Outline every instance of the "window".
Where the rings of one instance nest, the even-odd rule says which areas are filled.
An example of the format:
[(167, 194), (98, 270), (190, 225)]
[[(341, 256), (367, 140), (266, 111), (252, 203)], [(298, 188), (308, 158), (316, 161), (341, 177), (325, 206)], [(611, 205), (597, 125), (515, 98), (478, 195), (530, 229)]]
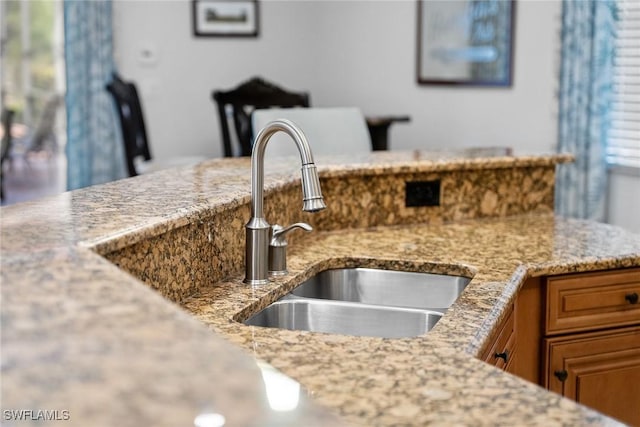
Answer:
[(617, 0), (619, 16), (616, 45), (616, 52), (614, 60), (615, 69), (614, 80), (614, 98), (611, 127), (609, 131), (607, 145), (607, 162), (611, 165), (632, 167), (640, 169), (640, 4), (635, 0)]
[(0, 102), (2, 110), (10, 110), (14, 112), (8, 148), (8, 156), (4, 158), (2, 204), (10, 204), (39, 198), (47, 195), (60, 193), (66, 189), (66, 158), (64, 152), (66, 141), (66, 130), (64, 98), (65, 90), (65, 72), (63, 42), (63, 0), (0, 0), (0, 61), (2, 68), (0, 75)]

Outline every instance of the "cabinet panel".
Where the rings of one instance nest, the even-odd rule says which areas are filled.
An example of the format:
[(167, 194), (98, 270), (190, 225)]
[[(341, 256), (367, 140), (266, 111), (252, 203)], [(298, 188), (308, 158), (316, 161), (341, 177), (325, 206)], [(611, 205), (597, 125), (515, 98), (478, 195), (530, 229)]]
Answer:
[[(639, 405), (640, 387), (640, 363), (625, 368), (615, 369), (605, 369), (591, 373), (577, 374), (576, 396), (571, 398), (585, 405), (616, 418), (628, 424), (635, 425), (640, 425), (640, 409)], [(621, 396), (615, 392), (603, 392), (603, 390), (625, 390), (626, 396)]]
[(481, 355), (481, 359), (502, 369), (506, 369), (512, 365), (512, 361), (515, 356), (516, 350), (516, 337), (514, 325), (513, 305), (508, 310), (506, 317), (497, 328), (497, 332), (493, 335), (487, 348)]
[(640, 268), (624, 270), (566, 275), (546, 278), (546, 335), (552, 335), (562, 333), (584, 331), (607, 327), (630, 325), (640, 323)]
[(554, 391), (585, 405), (632, 425), (640, 425), (640, 360), (640, 326), (592, 333), (574, 334), (569, 336), (548, 338), (544, 340), (545, 356), (544, 365), (545, 385), (549, 390)]
[(513, 361), (513, 366), (510, 371), (520, 377), (536, 384), (540, 384), (541, 378), (541, 347), (543, 335), (542, 294), (541, 278), (531, 278), (526, 281), (516, 297), (514, 310), (515, 320), (515, 331), (518, 341), (518, 355)]

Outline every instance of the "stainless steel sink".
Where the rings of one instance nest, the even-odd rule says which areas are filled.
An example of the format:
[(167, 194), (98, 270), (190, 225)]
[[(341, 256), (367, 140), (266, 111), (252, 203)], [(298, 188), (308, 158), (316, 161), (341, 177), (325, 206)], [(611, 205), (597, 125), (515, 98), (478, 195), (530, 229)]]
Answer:
[(413, 337), (425, 334), (433, 327), (443, 314), (432, 311), (404, 308), (396, 308), (356, 303), (300, 298), (289, 295), (269, 306), (243, 323), (249, 325), (349, 335), (394, 338)]
[(415, 337), (426, 333), (433, 328), (442, 315), (457, 298), (471, 280), (466, 277), (365, 268), (343, 268), (323, 271), (304, 282), (289, 293), (244, 322), (249, 325), (350, 335), (392, 338)]
[(363, 268), (343, 268), (323, 271), (304, 282), (292, 291), (293, 295), (304, 297), (364, 303), (366, 304), (427, 309), (444, 312), (458, 297), (471, 280), (465, 277), (437, 274)]

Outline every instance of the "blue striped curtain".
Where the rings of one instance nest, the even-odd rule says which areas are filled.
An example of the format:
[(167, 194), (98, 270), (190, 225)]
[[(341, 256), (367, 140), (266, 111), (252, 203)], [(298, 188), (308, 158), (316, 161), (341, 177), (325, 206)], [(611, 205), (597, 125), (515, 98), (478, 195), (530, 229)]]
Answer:
[(559, 95), (559, 151), (572, 153), (577, 157), (574, 164), (560, 166), (556, 188), (556, 213), (564, 216), (603, 220), (605, 211), (607, 177), (605, 151), (613, 89), (613, 63), (615, 38), (616, 10), (615, 0), (563, 0), (561, 67)]
[(68, 190), (72, 190), (125, 177), (124, 151), (115, 113), (114, 104), (105, 88), (114, 69), (112, 33), (112, 0), (64, 0), (64, 16), (65, 38), (67, 130)]

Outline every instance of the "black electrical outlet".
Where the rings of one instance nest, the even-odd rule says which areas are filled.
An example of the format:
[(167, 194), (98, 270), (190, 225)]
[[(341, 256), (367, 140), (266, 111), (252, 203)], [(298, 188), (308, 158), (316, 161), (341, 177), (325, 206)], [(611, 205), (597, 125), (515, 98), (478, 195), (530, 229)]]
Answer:
[(441, 180), (436, 180), (434, 181), (422, 181), (406, 182), (406, 195), (405, 199), (406, 203), (406, 207), (440, 206), (440, 194)]

